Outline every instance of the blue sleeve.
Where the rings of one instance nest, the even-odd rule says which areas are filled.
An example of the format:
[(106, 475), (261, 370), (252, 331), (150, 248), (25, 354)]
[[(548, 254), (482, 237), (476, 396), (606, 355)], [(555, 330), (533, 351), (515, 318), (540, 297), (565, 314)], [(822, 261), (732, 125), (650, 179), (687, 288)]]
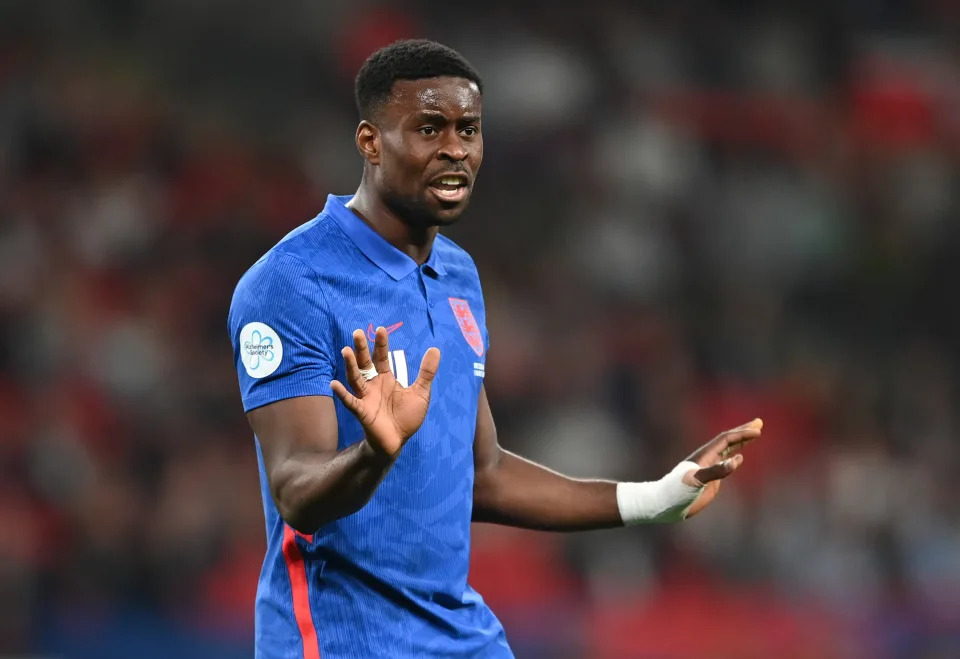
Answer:
[(228, 324), (245, 412), (282, 399), (311, 395), (331, 395), (330, 382), (335, 377), (338, 352), (333, 345), (333, 320), (325, 301), (321, 284), (314, 270), (296, 257), (278, 253), (270, 253), (254, 265), (243, 277), (236, 288), (229, 313)]

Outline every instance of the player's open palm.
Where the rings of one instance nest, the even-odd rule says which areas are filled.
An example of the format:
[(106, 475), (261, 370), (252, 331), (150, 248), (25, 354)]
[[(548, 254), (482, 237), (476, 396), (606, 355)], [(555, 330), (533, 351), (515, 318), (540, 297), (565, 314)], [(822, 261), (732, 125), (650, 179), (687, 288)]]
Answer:
[(428, 410), (432, 383), (439, 367), (440, 351), (434, 347), (429, 348), (423, 357), (418, 378), (407, 388), (399, 384), (390, 369), (388, 357), (388, 337), (385, 328), (377, 327), (372, 359), (364, 330), (357, 329), (353, 334), (354, 348), (345, 347), (342, 352), (345, 362), (347, 380), (354, 393), (349, 392), (343, 384), (335, 380), (331, 384), (332, 390), (363, 426), (367, 442), (374, 448), (391, 457), (395, 457), (405, 443), (421, 426)]
[(761, 436), (763, 424), (762, 419), (755, 419), (750, 422), (722, 433), (695, 451), (687, 460), (698, 464), (701, 468), (697, 470), (691, 470), (684, 475), (684, 481), (689, 485), (702, 483), (706, 485), (700, 495), (687, 511), (687, 519), (703, 510), (715, 497), (723, 480), (737, 469), (743, 463), (743, 457), (739, 452), (745, 444)]

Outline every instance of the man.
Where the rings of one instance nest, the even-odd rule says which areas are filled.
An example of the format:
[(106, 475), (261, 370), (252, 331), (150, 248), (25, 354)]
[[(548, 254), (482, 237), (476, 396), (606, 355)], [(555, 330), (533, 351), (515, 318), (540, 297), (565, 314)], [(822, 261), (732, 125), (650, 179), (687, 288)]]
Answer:
[(466, 208), (483, 155), (480, 76), (459, 54), (440, 44), (422, 40), (398, 42), (371, 55), (356, 78), (356, 99), (361, 119), (354, 139), (365, 164), (359, 188), (353, 197), (330, 197), (322, 213), (284, 238), (242, 276), (228, 318), (245, 410), (256, 436), (268, 541), (256, 602), (256, 656), (260, 658), (512, 657), (502, 626), (467, 581), (471, 520), (562, 531), (606, 528), (641, 522), (677, 521), (704, 508), (716, 493), (719, 481), (740, 466), (742, 455), (726, 456), (761, 433), (759, 419), (718, 436), (658, 482), (630, 483), (570, 479), (501, 449), (483, 385), (488, 339), (478, 273), (470, 257), (438, 231), (456, 221)]

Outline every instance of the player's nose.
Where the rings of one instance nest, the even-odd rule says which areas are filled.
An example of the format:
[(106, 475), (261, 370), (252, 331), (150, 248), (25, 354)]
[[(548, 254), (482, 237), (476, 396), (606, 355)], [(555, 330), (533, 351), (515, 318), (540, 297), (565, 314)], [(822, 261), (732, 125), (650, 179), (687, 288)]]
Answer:
[(463, 161), (468, 157), (469, 153), (459, 135), (454, 130), (452, 133), (448, 133), (440, 146), (438, 153), (438, 158), (445, 160), (458, 161)]

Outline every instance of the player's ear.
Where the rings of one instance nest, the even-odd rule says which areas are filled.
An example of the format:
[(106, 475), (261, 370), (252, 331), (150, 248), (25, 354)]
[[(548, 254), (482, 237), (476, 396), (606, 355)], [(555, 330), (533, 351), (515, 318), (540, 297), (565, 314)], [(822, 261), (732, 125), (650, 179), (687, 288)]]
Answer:
[(380, 131), (376, 126), (367, 120), (362, 120), (358, 126), (355, 139), (357, 148), (364, 159), (371, 164), (375, 165), (379, 164), (380, 143)]

